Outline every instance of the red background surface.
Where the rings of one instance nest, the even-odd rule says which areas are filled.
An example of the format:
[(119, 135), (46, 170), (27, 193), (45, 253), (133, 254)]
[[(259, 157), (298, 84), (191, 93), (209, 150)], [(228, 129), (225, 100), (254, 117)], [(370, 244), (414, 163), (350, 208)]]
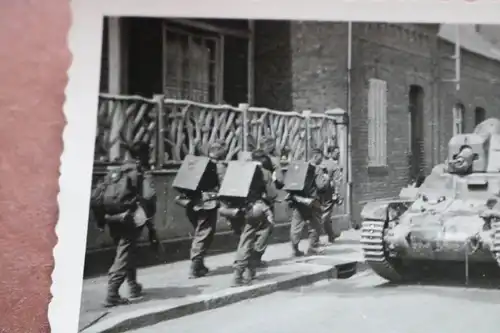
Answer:
[(71, 57), (67, 45), (67, 36), (71, 20), (68, 0), (0, 0), (0, 223), (0, 332), (13, 333), (50, 332), (47, 315), (47, 307), (50, 300), (51, 275), (53, 268), (52, 250), (56, 242), (55, 227), (58, 215), (57, 202), (59, 167), (59, 160), (63, 145), (62, 143), (64, 90), (67, 82), (67, 71)]

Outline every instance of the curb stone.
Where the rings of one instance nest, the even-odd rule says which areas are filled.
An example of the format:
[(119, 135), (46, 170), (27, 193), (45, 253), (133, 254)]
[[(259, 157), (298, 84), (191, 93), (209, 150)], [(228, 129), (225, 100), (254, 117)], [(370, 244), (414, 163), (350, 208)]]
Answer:
[(107, 319), (97, 323), (80, 332), (83, 333), (122, 333), (134, 329), (139, 329), (145, 327), (154, 325), (164, 321), (175, 319), (192, 314), (218, 308), (239, 302), (245, 300), (267, 295), (275, 292), (294, 288), (315, 283), (319, 281), (340, 278), (342, 267), (348, 267), (352, 273), (349, 277), (358, 272), (366, 270), (367, 266), (364, 262), (354, 261), (350, 261), (330, 267), (318, 264), (308, 264), (317, 267), (314, 272), (300, 273), (293, 276), (285, 277), (251, 286), (225, 289), (210, 295), (200, 297), (197, 299), (188, 299), (182, 304), (174, 306), (157, 306), (139, 310)]

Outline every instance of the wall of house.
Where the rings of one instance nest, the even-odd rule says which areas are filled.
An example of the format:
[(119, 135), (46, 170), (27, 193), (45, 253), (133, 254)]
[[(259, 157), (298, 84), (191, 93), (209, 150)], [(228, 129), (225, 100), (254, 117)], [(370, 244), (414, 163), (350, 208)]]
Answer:
[(255, 22), (255, 91), (256, 105), (268, 107), (273, 109), (302, 111), (308, 108), (315, 112), (323, 112), (327, 109), (346, 106), (346, 95), (347, 29), (346, 24), (302, 21), (269, 21), (264, 20)]
[[(458, 101), (466, 106), (465, 121), (465, 131), (472, 131), (474, 126), (474, 111), (477, 106), (485, 109), (487, 117), (500, 117), (500, 97), (498, 93), (500, 74), (500, 63), (466, 51), (462, 50), (461, 89), (457, 96), (454, 83), (443, 81), (455, 77), (455, 61), (449, 58), (454, 52), (454, 45), (436, 37), (438, 29), (437, 25), (416, 25), (354, 24), (353, 56), (353, 82), (352, 139), (354, 219), (358, 219), (363, 203), (369, 200), (396, 197), (402, 187), (408, 184), (410, 173), (408, 155), (409, 147), (409, 90), (411, 85), (420, 85), (424, 91), (424, 173), (428, 174), (434, 165), (443, 162), (447, 155), (447, 145), (453, 133), (453, 107)], [(388, 127), (387, 142), (388, 162), (387, 168), (369, 168), (367, 163), (368, 145), (367, 115), (368, 79), (379, 78), (388, 82)]]
[[(367, 24), (353, 24), (353, 57), (352, 80), (353, 99), (352, 110), (352, 134), (353, 196), (354, 200), (353, 215), (357, 219), (364, 203), (369, 200), (396, 197), (402, 187), (407, 185), (410, 177), (409, 158), (410, 149), (409, 122), (409, 90), (411, 85), (419, 85), (424, 91), (423, 119), (424, 137), (431, 139), (425, 141), (423, 147), (423, 168), (429, 171), (433, 164), (433, 138), (436, 134), (436, 129), (433, 125), (434, 113), (433, 101), (436, 97), (435, 74), (436, 66), (433, 60), (434, 38), (425, 34), (425, 27), (410, 25)], [(368, 80), (373, 78), (387, 81), (387, 163), (386, 167), (368, 167)]]
[[(436, 163), (441, 163), (446, 158), (448, 142), (453, 132), (452, 108), (457, 101), (454, 84), (441, 80), (454, 78), (454, 61), (445, 57), (454, 54), (453, 45), (437, 38), (439, 25), (354, 23), (353, 28), (352, 59), (352, 112), (353, 218), (357, 220), (364, 203), (370, 200), (396, 197), (402, 187), (406, 186), (410, 180), (409, 91), (412, 85), (420, 86), (424, 91), (423, 112), (423, 172), (428, 173)], [(319, 112), (336, 107), (346, 108), (347, 23), (280, 21), (257, 21), (256, 26), (256, 104), (283, 110), (299, 110), (310, 109)], [(487, 116), (500, 116), (500, 96), (496, 93), (500, 76), (500, 64), (463, 50), (462, 57), (462, 83), (458, 100), (466, 106), (465, 130), (471, 131), (474, 125), (474, 109), (478, 106), (486, 109)], [(368, 168), (368, 80), (372, 78), (385, 80), (388, 86), (387, 107), (387, 167)]]
[[(453, 133), (452, 123), (453, 117), (452, 110), (453, 106), (457, 101), (462, 103), (465, 107), (465, 131), (468, 132), (472, 131), (474, 127), (474, 112), (476, 107), (481, 107), (485, 109), (486, 113), (486, 118), (491, 117), (500, 117), (500, 62), (495, 60), (489, 59), (463, 50), (461, 54), (462, 58), (461, 77), (461, 87), (457, 96), (454, 84), (448, 83), (441, 83), (440, 116), (440, 138), (442, 142), (441, 149), (441, 155), (443, 159), (447, 156), (447, 144)], [(450, 77), (454, 76), (454, 62), (450, 60), (442, 59), (440, 65), (440, 72), (442, 77)], [(453, 54), (455, 45), (443, 40), (439, 44), (440, 55)]]

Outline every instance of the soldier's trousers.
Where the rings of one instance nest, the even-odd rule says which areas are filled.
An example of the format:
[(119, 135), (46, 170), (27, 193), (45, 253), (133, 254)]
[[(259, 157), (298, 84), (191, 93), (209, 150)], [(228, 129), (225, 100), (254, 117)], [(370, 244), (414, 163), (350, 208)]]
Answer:
[(111, 223), (108, 224), (111, 237), (112, 237), (116, 246), (116, 253), (114, 261), (108, 273), (108, 296), (118, 296), (118, 292), (120, 287), (126, 279), (130, 287), (133, 288), (137, 286), (136, 251), (137, 242), (141, 234), (143, 227), (138, 228), (131, 223)]
[(321, 222), (324, 231), (330, 239), (334, 239), (340, 235), (340, 233), (337, 229), (339, 228), (334, 228), (333, 224), (333, 220), (332, 218), (334, 211), (334, 206), (335, 208), (333, 201), (332, 202), (328, 202), (322, 203), (321, 208)]
[[(256, 236), (256, 240), (254, 246), (254, 251), (255, 259), (260, 260), (268, 247), (270, 238), (274, 229), (274, 225), (265, 220), (257, 227)], [(274, 205), (270, 205), (270, 209), (274, 217)]]
[[(271, 224), (270, 220), (267, 216), (273, 214), (271, 208), (266, 204), (262, 202), (257, 202), (254, 206), (251, 213), (247, 214), (240, 238), (237, 250), (236, 251), (236, 256), (234, 264), (236, 270), (240, 272), (246, 268), (255, 269), (254, 264), (255, 246), (258, 238), (257, 234), (259, 230), (270, 230), (263, 225), (267, 224)], [(260, 249), (264, 248), (268, 245), (263, 241)], [(267, 241), (267, 240), (264, 236), (264, 240)]]
[(195, 229), (191, 247), (190, 256), (190, 260), (203, 260), (210, 245), (211, 247), (216, 229), (217, 217), (218, 219), (217, 209), (195, 211), (189, 208), (186, 212), (189, 220)]
[(315, 249), (319, 247), (319, 238), (321, 230), (321, 221), (322, 223), (321, 214), (321, 209), (308, 207), (300, 204), (293, 204), (291, 208), (292, 212), (290, 235), (291, 242), (293, 249), (297, 249), (301, 238), (304, 227), (307, 225), (309, 237), (309, 249)]

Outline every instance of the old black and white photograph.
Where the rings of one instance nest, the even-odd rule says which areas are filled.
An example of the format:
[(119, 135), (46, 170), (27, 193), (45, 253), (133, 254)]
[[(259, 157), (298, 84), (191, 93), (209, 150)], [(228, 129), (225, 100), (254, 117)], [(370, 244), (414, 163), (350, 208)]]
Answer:
[(273, 332), (414, 332), (445, 333), (469, 331), (495, 332), (500, 324), (496, 311), (500, 298), (500, 25), (488, 24), (398, 22), (125, 16), (103, 16), (94, 154), (80, 306), (79, 331), (85, 333), (124, 332)]

